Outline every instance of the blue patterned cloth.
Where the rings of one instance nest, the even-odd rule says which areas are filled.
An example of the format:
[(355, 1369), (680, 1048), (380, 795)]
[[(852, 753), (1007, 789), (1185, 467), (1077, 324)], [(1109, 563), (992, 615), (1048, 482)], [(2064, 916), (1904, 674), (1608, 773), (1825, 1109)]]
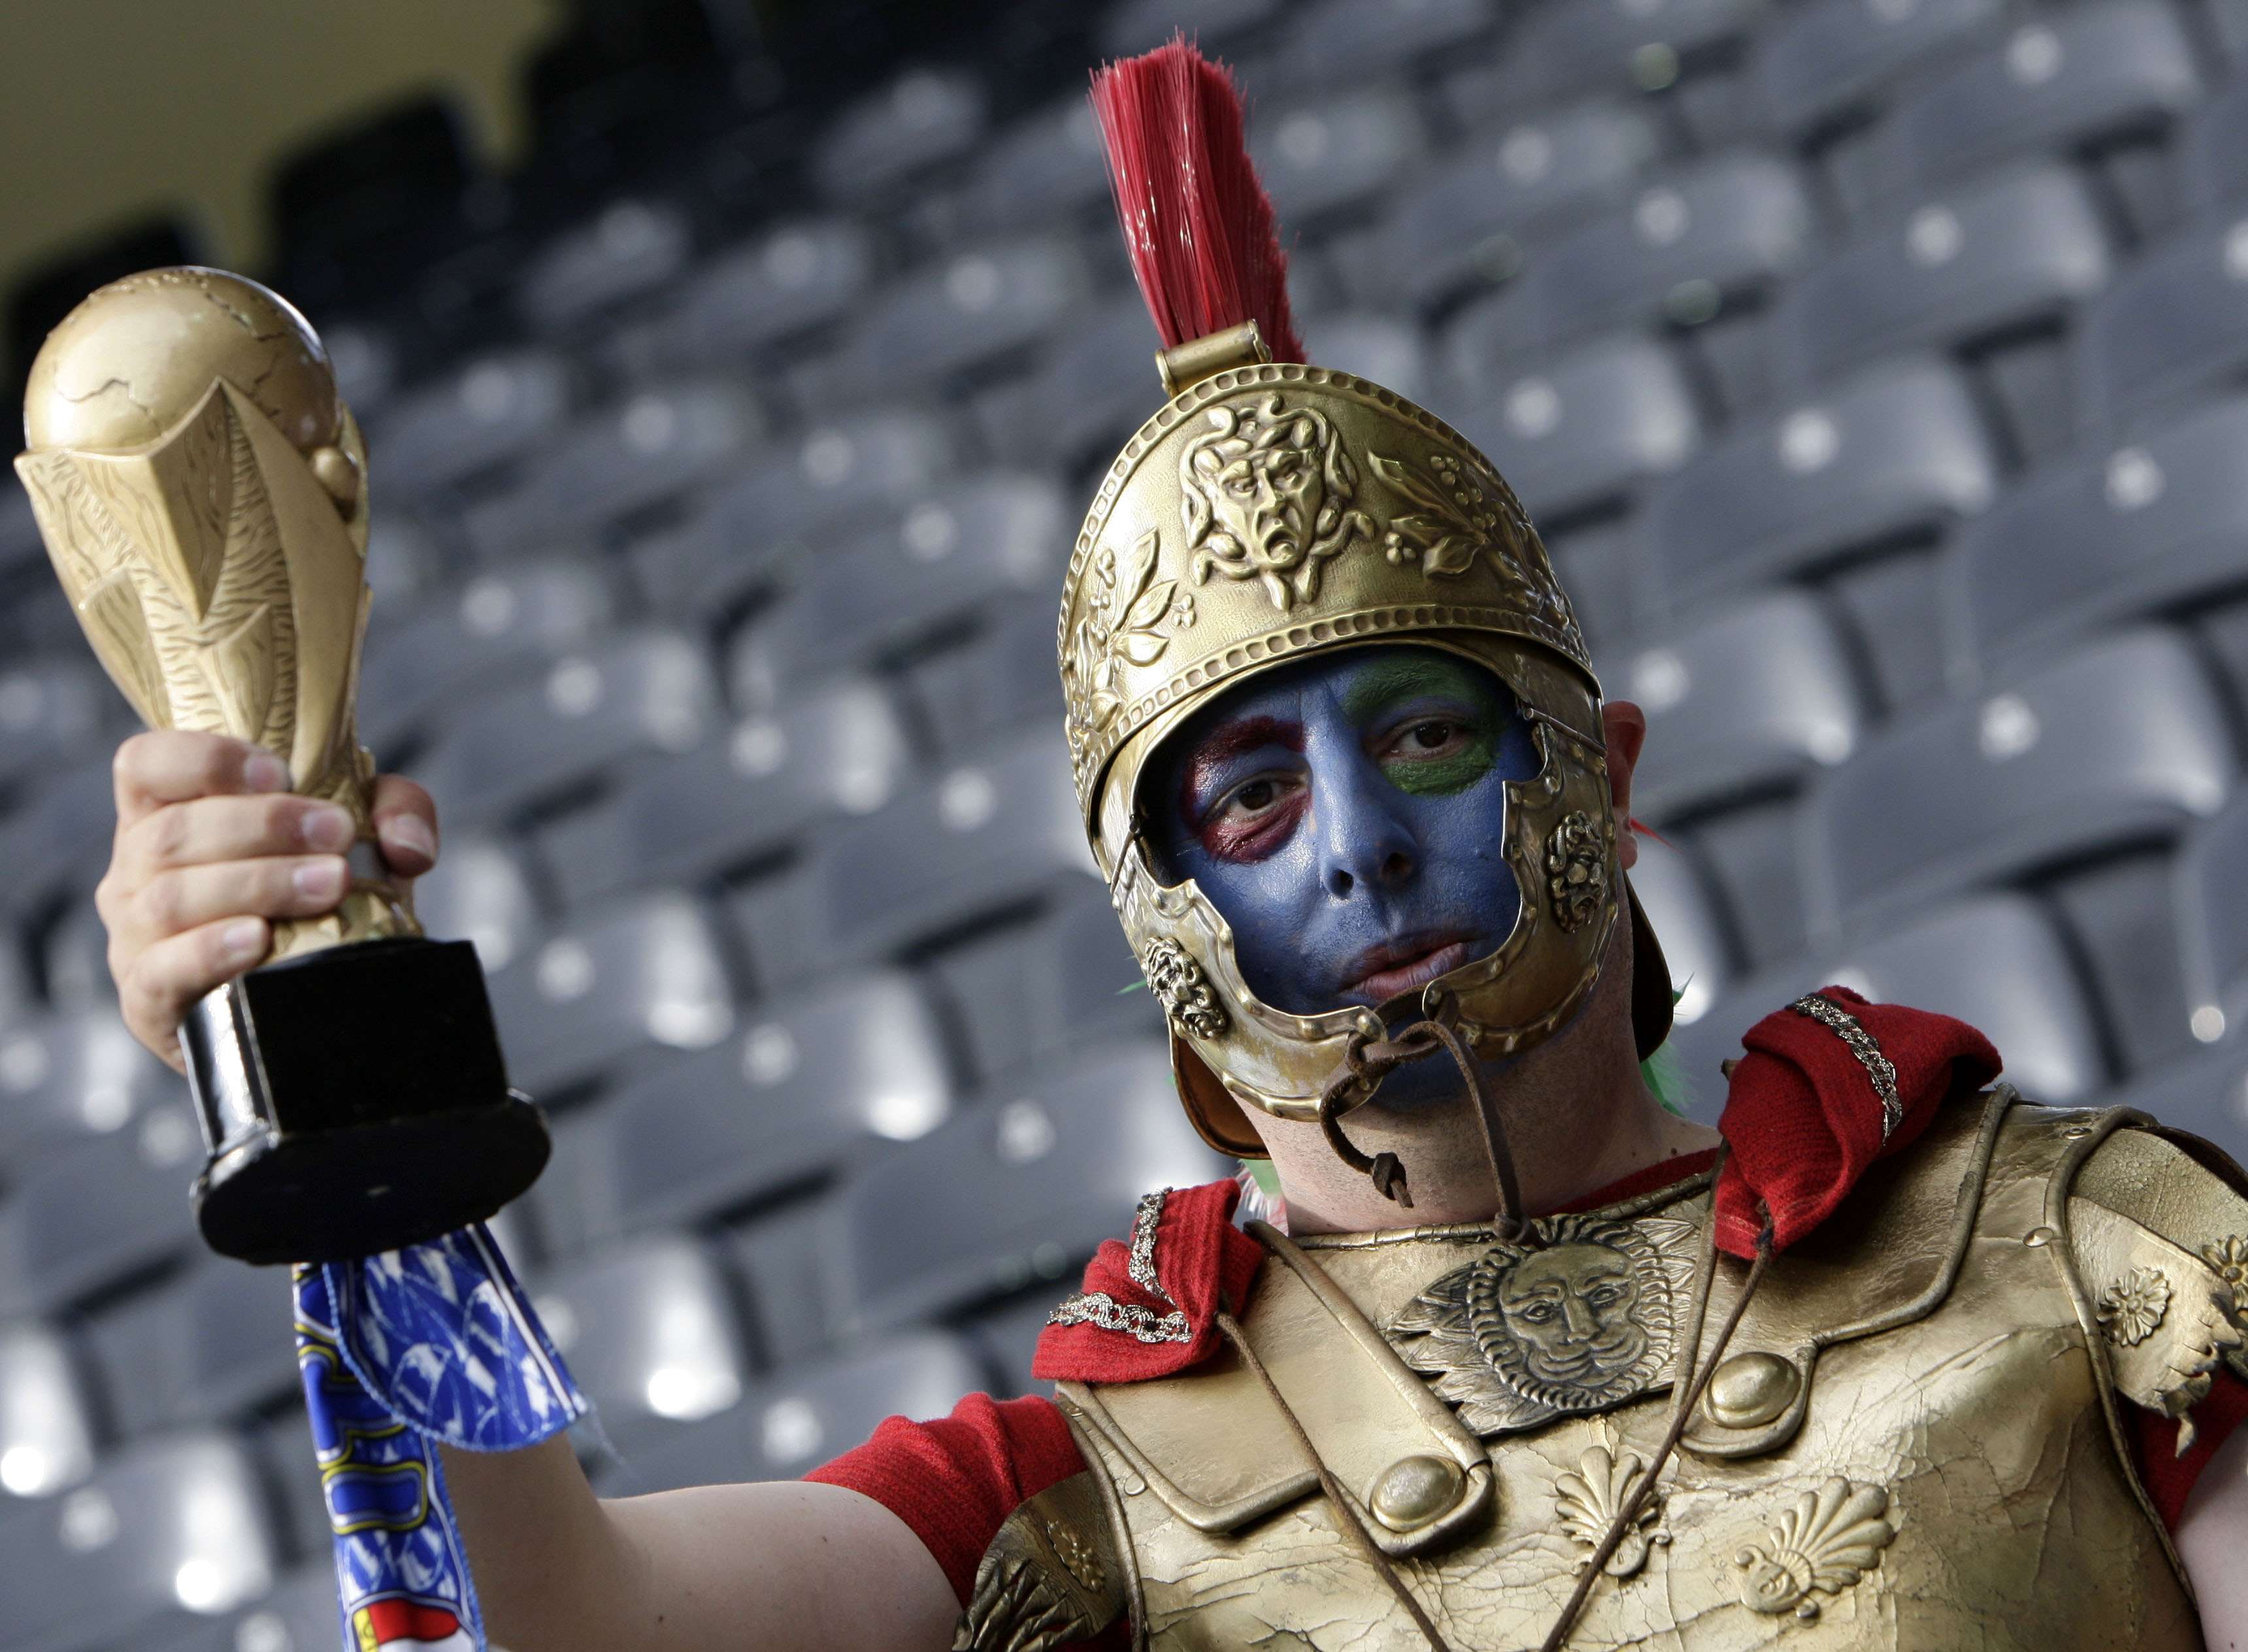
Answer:
[(489, 1232), (479, 1224), (425, 1244), (350, 1263), (298, 1267), (293, 1277), (298, 1355), (333, 1539), (345, 1652), (483, 1652), (487, 1642), (456, 1518), (447, 1496), (436, 1443), (489, 1452), (525, 1449), (559, 1432), (590, 1411)]

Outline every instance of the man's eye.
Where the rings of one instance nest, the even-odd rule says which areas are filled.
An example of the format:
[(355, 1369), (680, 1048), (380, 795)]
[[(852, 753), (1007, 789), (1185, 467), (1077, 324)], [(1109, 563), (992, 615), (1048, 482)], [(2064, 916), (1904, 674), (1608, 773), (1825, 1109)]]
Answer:
[(1232, 800), (1235, 805), (1251, 812), (1260, 812), (1270, 805), (1277, 798), (1277, 787), (1270, 780), (1258, 780), (1249, 783), (1235, 793)]

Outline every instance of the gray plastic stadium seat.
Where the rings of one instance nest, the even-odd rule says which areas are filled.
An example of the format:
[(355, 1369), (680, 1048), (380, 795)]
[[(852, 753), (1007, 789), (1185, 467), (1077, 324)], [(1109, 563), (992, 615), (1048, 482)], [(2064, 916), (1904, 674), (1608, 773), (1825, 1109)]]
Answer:
[(113, 1004), (28, 1018), (0, 1033), (0, 1144), (12, 1156), (40, 1144), (56, 1144), (119, 1130), (152, 1107), (182, 1105), (186, 1094), (181, 1077), (154, 1058), (127, 1032)]
[(744, 637), (731, 672), (737, 702), (772, 705), (821, 675), (876, 664), (947, 626), (956, 626), (1018, 593), (1048, 595), (1058, 586), (1076, 524), (1072, 504), (1052, 480), (1020, 473), (988, 473), (938, 490), (867, 533), (856, 545), (825, 552), (807, 566), (802, 582), (759, 617)]
[(618, 607), (612, 579), (591, 559), (560, 555), (513, 564), (478, 574), (459, 588), (402, 614), (374, 609), (362, 666), (358, 715), (361, 736), (380, 753), (414, 733), (429, 716), (505, 678), (522, 675), (583, 646), (607, 627)]
[(1627, 874), (1664, 955), (1676, 995), (1674, 1020), (1689, 1025), (1726, 994), (1734, 983), (1737, 972), (1723, 912), (1689, 853), (1672, 842), (1643, 835), (1638, 838), (1637, 862)]
[(2087, 429), (2129, 425), (2167, 403), (2239, 375), (2248, 366), (2248, 216), (2235, 209), (2189, 226), (2155, 247), (2128, 269), (2086, 316), (2080, 348), (2081, 422)]
[(2174, 865), (2171, 905), (2176, 924), (2190, 1031), (2202, 1044), (2238, 1038), (2248, 1028), (2248, 805), (2238, 801), (2186, 835)]
[[(40, 1498), (79, 1483), (92, 1471), (96, 1457), (97, 1408), (87, 1390), (71, 1347), (55, 1328), (25, 1319), (0, 1325), (0, 1491), (12, 1498)], [(6, 1502), (0, 1500), (0, 1521), (5, 1518)]]
[(2103, 1087), (2108, 1077), (2100, 1049), (2097, 1017), (2075, 973), (2066, 944), (2044, 909), (2027, 895), (1998, 892), (1945, 904), (1864, 940), (1765, 971), (1674, 1034), (1677, 1054), (1689, 1078), (1712, 1102), (1724, 1093), (1718, 1063), (1742, 1054), (1741, 1035), (1757, 1020), (1824, 984), (1843, 984), (1877, 1002), (1902, 1004), (1956, 1016), (1985, 1032), (2005, 1061), (2004, 1075), (2033, 1100), (2059, 1105), (2087, 1100)]
[(2248, 79), (2234, 77), (2217, 90), (2186, 119), (2178, 139), (2178, 168), (2188, 204), (2204, 210), (2214, 209), (2236, 200), (2248, 189)]
[(1764, 31), (1755, 51), (1756, 70), (1766, 99), (1779, 124), (1798, 135), (1865, 106), (1908, 73), (1946, 60), (1993, 36), (2010, 15), (2006, 0), (1811, 0), (1785, 12)]
[(1797, 271), (1811, 257), (1818, 230), (1813, 206), (1799, 171), (1788, 161), (1758, 153), (1738, 153), (1707, 158), (1642, 189), (1629, 205), (1595, 218), (1536, 252), (1521, 278), (1462, 320), (1462, 337), (1471, 330), (1481, 341), (1470, 347), (1488, 357), (1669, 313), (1683, 320), (1705, 320), (1737, 298), (1761, 292)]
[(586, 1239), (664, 1225), (683, 1225), (737, 1208), (876, 1152), (883, 1142), (913, 1141), (939, 1126), (954, 1108), (954, 1090), (942, 1026), (921, 990), (902, 974), (856, 975), (744, 1014), (742, 1032), (709, 1049), (650, 1068), (602, 1104), (586, 1132), (572, 1143), (569, 1169), (544, 1203), (568, 1198)]
[(1162, 45), (1176, 31), (1183, 31), (1209, 51), (1278, 16), (1285, 0), (1124, 0), (1108, 10), (1099, 28), (1102, 54), (1112, 58), (1140, 54)]
[(2101, 1096), (2102, 1104), (2130, 1107), (2148, 1114), (2161, 1122), (2202, 1135), (2239, 1160), (2248, 1160), (2248, 1040), (2230, 1037), (2221, 1045), (2168, 1064)]
[(748, 1290), (760, 1361), (765, 1368), (786, 1368), (825, 1356), (833, 1343), (834, 1304), (840, 1293), (834, 1286), (832, 1237), (837, 1220), (838, 1191), (826, 1190), (812, 1198), (796, 1200), (727, 1230), (724, 1240), (730, 1263)]
[(1053, 1385), (1031, 1374), (1036, 1347), (1054, 1306), (1054, 1292), (1042, 1288), (1001, 1308), (973, 1315), (963, 1322), (963, 1328), (981, 1351), (985, 1363), (997, 1374), (998, 1382), (993, 1392), (1008, 1395), (1051, 1395)]
[(818, 847), (810, 874), (824, 943), (838, 957), (872, 960), (935, 936), (949, 927), (1026, 900), (1071, 877), (1094, 875), (1072, 788), (1066, 744), (1059, 727), (1040, 725), (1001, 741), (872, 815), (840, 824)]
[(658, 893), (590, 915), (490, 977), (490, 995), (514, 1082), (536, 1095), (559, 1089), (663, 1049), (702, 1049), (723, 1039), (733, 1026), (732, 991), (716, 924), (700, 904), (677, 893)]
[(1062, 1059), (1078, 1044), (1141, 1034), (1160, 1036), (1165, 1025), (1162, 1008), (1148, 991), (1102, 885), (1089, 880), (1064, 888), (1050, 908), (1031, 922), (977, 936), (933, 961), (934, 972), (964, 1029), (976, 1072), (986, 1080)]
[(1495, 374), (1489, 391), (1451, 415), (1456, 428), (1492, 460), (1534, 517), (1564, 513), (1628, 495), (1641, 483), (1678, 470), (1702, 443), (1703, 417), (1692, 387), (1672, 349), (1644, 333), (1632, 331), (1570, 348), (1544, 362), (1526, 360)]
[(752, 396), (737, 383), (690, 380), (640, 389), (621, 402), (586, 415), (524, 467), (518, 487), (470, 506), (464, 519), (469, 538), (490, 560), (541, 547), (542, 542), (585, 533), (618, 518), (680, 496), (738, 464), (764, 439), (764, 419)]
[(44, 771), (84, 751), (122, 711), (121, 701), (92, 659), (68, 657), (35, 659), (0, 672), (0, 782), (10, 783)]
[(898, 1415), (922, 1422), (944, 1416), (962, 1399), (987, 1387), (985, 1374), (969, 1343), (949, 1332), (924, 1329), (869, 1347), (785, 1371), (756, 1387), (736, 1408), (673, 1432), (671, 1438), (636, 1451), (599, 1476), (599, 1489), (610, 1497), (716, 1484), (796, 1478), (863, 1442), (886, 1417)]
[(689, 277), (675, 308), (655, 324), (656, 350), (664, 359), (683, 366), (774, 346), (852, 313), (873, 285), (878, 264), (873, 237), (863, 225), (841, 216), (797, 220), (716, 257)]
[(1431, 401), (1429, 354), (1422, 331), (1410, 322), (1368, 311), (1323, 311), (1300, 324), (1307, 359), (1319, 366), (1360, 375), (1421, 404)]
[(50, 1311), (183, 1251), (196, 1242), (188, 1189), (202, 1158), (197, 1130), (183, 1097), (178, 1104), (150, 1110), (128, 1129), (50, 1150), (23, 1164), (0, 1208), (0, 1317)]
[(676, 633), (636, 629), (556, 661), (539, 680), (489, 697), (446, 725), (415, 770), (454, 820), (468, 824), (494, 821), (639, 755), (686, 752), (702, 744), (717, 719), (722, 698), (702, 647)]
[(1649, 720), (1647, 744), (1633, 776), (1633, 812), (1655, 824), (1724, 801), (1728, 795), (1762, 792), (1847, 759), (1860, 744), (1868, 718), (1851, 650), (1817, 599), (1800, 590), (1779, 590), (1744, 598), (1602, 665), (1602, 682), (1641, 704)]
[(414, 892), (416, 912), (428, 935), (439, 939), (465, 939), (476, 944), (482, 966), (489, 972), (505, 968), (538, 938), (547, 923), (538, 877), (526, 852), (503, 840), (466, 834), (443, 843), (438, 865), (416, 881)]
[(629, 197), (618, 200), (555, 237), (534, 255), (524, 275), (519, 301), (524, 312), (535, 328), (547, 332), (565, 332), (597, 315), (643, 297), (678, 278), (692, 251), (692, 232), (685, 214), (669, 203)]
[[(315, 1454), (307, 1410), (301, 1398), (278, 1405), (274, 1414), (242, 1431), (264, 1470), (268, 1484), (279, 1494), (272, 1505), (277, 1525), (287, 1535), (286, 1547), (292, 1554), (326, 1564), (331, 1582), (331, 1621), (334, 1621), (332, 1534)], [(319, 1652), (326, 1652), (327, 1642), (319, 1642)]]
[(1784, 797), (1724, 811), (1680, 830), (1682, 841), (1689, 846), (1720, 894), (1748, 966), (1758, 968), (1796, 956), (1808, 946), (1809, 929), (1803, 887), (1802, 799)]
[(538, 1277), (531, 1286), (536, 1308), (581, 1388), (597, 1408), (604, 1432), (622, 1453), (735, 1405), (748, 1386), (751, 1367), (724, 1273), (704, 1245), (683, 1235), (661, 1234), (626, 1242)]
[(530, 453), (558, 431), (571, 410), (572, 382), (565, 360), (551, 351), (524, 349), (483, 356), (423, 388), (400, 398), (369, 425), (370, 470), (380, 497), (410, 499), (469, 479)]
[(1374, 87), (1252, 109), (1249, 138), (1254, 161), (1282, 224), (1302, 230), (1331, 214), (1367, 202), (1417, 168), (1429, 146), (1424, 122), (1411, 99), (1402, 91)]
[(1659, 67), (1666, 62), (1675, 75), (1679, 59), (1724, 45), (1749, 31), (1772, 9), (1765, 0), (1573, 0), (1570, 3), (1541, 6), (1529, 16), (1506, 42), (1520, 86), (1549, 96), (1595, 86), (1632, 87), (1648, 82), (1662, 85)]
[(1532, 117), (1463, 141), (1423, 180), (1410, 183), (1379, 242), (1384, 254), (1372, 275), (1381, 286), (1362, 295), (1369, 303), (1387, 298), (1400, 289), (1416, 305), (1430, 305), (1477, 282), (1510, 276), (1522, 263), (1525, 249), (1573, 221), (1626, 199), (1641, 172), (1659, 153), (1661, 138), (1648, 110), (1601, 99)]
[(622, 888), (662, 883), (689, 883), (786, 848), (840, 815), (869, 813), (895, 795), (914, 768), (907, 730), (888, 694), (872, 680), (844, 679), (814, 689), (773, 714), (751, 716), (696, 751), (647, 767), (600, 801), (552, 825), (541, 838), (550, 864), (567, 870), (562, 894), (575, 905)]
[(85, 1332), (95, 1367), (101, 1374), (111, 1423), (120, 1435), (135, 1435), (175, 1427), (226, 1421), (298, 1389), (299, 1377), (291, 1336), (289, 1282), (285, 1270), (254, 1268), (236, 1261), (203, 1253), (179, 1274), (92, 1317)]
[(933, 390), (1065, 330), (1089, 291), (1088, 277), (1075, 247), (1066, 240), (1040, 236), (962, 250), (945, 260), (908, 276), (873, 301), (872, 311), (838, 360), (807, 370), (798, 380), (806, 398), (895, 396), (901, 391)]
[(1942, 526), (1985, 509), (1997, 491), (1998, 462), (1969, 387), (1953, 367), (1936, 360), (1908, 358), (1862, 370), (1818, 400), (1737, 427), (1655, 491), (1647, 518), (1652, 576), (1673, 600), (1783, 573), (1859, 546)]
[(270, 1594), (245, 1610), (206, 1622), (194, 1631), (183, 1632), (176, 1626), (168, 1626), (157, 1637), (122, 1649), (119, 1652), (332, 1652), (337, 1639), (339, 1617), (338, 1583), (332, 1559), (324, 1555), (289, 1572)]
[(59, 898), (90, 895), (106, 862), (116, 821), (111, 757), (105, 752), (96, 762), (46, 777), (37, 792), (0, 820), (0, 864), (8, 867), (8, 878), (0, 884), (0, 913), (17, 918), (43, 912)]
[(380, 515), (371, 520), (365, 572), (374, 612), (392, 612), (417, 604), (449, 579), (449, 559), (427, 529), (411, 517), (388, 509), (387, 504)]
[(1141, 298), (1134, 290), (1086, 306), (1084, 315), (1055, 339), (1035, 369), (1023, 380), (994, 389), (985, 407), (991, 449), (1011, 460), (1045, 457), (1070, 470), (1111, 460), (1127, 435), (1162, 405), (1160, 381), (1152, 360), (1158, 340)]
[(323, 324), (319, 332), (342, 397), (362, 422), (387, 403), (397, 387), (400, 353), (396, 338), (385, 329), (368, 323), (346, 320)]
[(1872, 357), (1913, 346), (1959, 345), (2000, 330), (2058, 316), (2106, 286), (2112, 271), (2108, 236), (2100, 206), (2076, 172), (2047, 163), (1970, 185), (1922, 202), (1854, 243), (1796, 282), (1781, 302), (1799, 374), (1813, 382)]
[(1868, 176), (1895, 192), (1918, 190), (2032, 150), (2056, 150), (2164, 126), (2199, 99), (2202, 86), (2193, 47), (2177, 11), (2162, 0), (2101, 0), (2022, 23), (2004, 40), (1956, 67), (1897, 106), (1882, 123), (1868, 156)]
[(646, 541), (633, 552), (635, 570), (652, 599), (667, 614), (704, 621), (783, 572), (846, 525), (875, 519), (909, 502), (934, 485), (954, 459), (954, 444), (942, 423), (920, 412), (888, 410), (817, 426), (789, 449), (751, 465), (716, 493), (685, 530)]
[(1040, 723), (1058, 723), (1066, 715), (1055, 655), (1052, 602), (1045, 596), (1027, 594), (993, 607), (979, 634), (963, 644), (918, 662), (909, 672), (908, 683), (922, 722), (934, 734), (939, 759), (973, 752), (1004, 730)]
[(1805, 840), (1816, 922), (1830, 932), (1866, 915), (2179, 827), (2217, 812), (2232, 791), (2237, 768), (2227, 715), (2193, 653), (2176, 634), (2149, 627), (2101, 641), (1978, 700), (1951, 703), (1884, 736), (1814, 789)]
[(1015, 230), (1049, 225), (1095, 206), (1107, 198), (1110, 187), (1098, 122), (1088, 98), (1074, 90), (1060, 100), (1011, 126), (997, 138), (977, 164), (975, 175), (963, 191), (965, 212), (971, 222), (987, 228)]
[(1273, 72), (1289, 85), (1337, 88), (1449, 52), (1473, 51), (1498, 20), (1502, 9), (1496, 0), (1319, 0), (1317, 4), (1293, 9)]
[(2068, 868), (2043, 889), (2074, 941), (2076, 954), (2096, 996), (2106, 1009), (2113, 1052), (2123, 1074), (2148, 1072), (2197, 1050), (2183, 967), (2180, 926), (2171, 907), (2176, 860), (2165, 846), (2149, 845), (2106, 854), (2089, 865)]
[(890, 1329), (1045, 1278), (1061, 1280), (1104, 1239), (1127, 1234), (1137, 1198), (1161, 1187), (1194, 1185), (1226, 1174), (1227, 1164), (1198, 1140), (1178, 1103), (1165, 1042), (1156, 1039), (1081, 1051), (1040, 1080), (998, 1090), (928, 1136), (860, 1172), (846, 1187), (838, 1242), (848, 1293), (846, 1322), (870, 1331)]
[(885, 195), (915, 175), (964, 156), (982, 139), (989, 120), (988, 99), (982, 87), (969, 75), (918, 66), (847, 108), (814, 142), (809, 162), (812, 175), (825, 195), (840, 201), (864, 202)]
[(229, 1436), (195, 1432), (136, 1444), (106, 1463), (91, 1481), (60, 1497), (0, 1510), (0, 1622), (8, 1625), (10, 1652), (79, 1652), (136, 1637), (185, 1639), (200, 1616), (232, 1611), (267, 1594), (279, 1560), (254, 1463), (245, 1449)]
[(1948, 606), (1957, 620), (1961, 667), (2024, 656), (2098, 624), (2178, 603), (2200, 593), (2248, 580), (2248, 478), (2239, 457), (2248, 448), (2248, 397), (2235, 396), (2176, 419), (2137, 441), (2033, 475), (1962, 534), (1946, 569)]

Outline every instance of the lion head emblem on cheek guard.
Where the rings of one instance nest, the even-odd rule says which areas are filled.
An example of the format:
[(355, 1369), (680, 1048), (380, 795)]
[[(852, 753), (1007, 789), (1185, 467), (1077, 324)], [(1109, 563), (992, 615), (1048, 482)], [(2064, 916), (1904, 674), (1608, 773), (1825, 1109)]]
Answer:
[(1314, 408), (1289, 408), (1277, 393), (1247, 406), (1222, 405), (1208, 409), (1210, 428), (1186, 445), (1181, 456), (1182, 508), (1196, 583), (1204, 583), (1213, 569), (1231, 579), (1259, 579), (1279, 610), (1316, 596), (1323, 562), (1373, 532), (1371, 518), (1355, 508), (1358, 471), (1331, 419)]
[(1538, 1426), (1556, 1416), (1602, 1411), (1636, 1398), (1669, 1381), (1677, 1321), (1690, 1285), (1695, 1226), (1676, 1217), (1651, 1216), (1626, 1220), (1571, 1216), (1536, 1221), (1522, 1242), (1495, 1244), (1472, 1262), (1441, 1277), (1402, 1312), (1389, 1330), (1407, 1364), (1433, 1377), (1433, 1388), (1478, 1435), (1487, 1436)]

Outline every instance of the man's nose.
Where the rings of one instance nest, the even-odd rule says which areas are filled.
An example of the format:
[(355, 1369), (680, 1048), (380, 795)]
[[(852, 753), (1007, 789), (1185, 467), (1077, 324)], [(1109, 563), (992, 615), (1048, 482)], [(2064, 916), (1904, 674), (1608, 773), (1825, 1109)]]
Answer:
[(1407, 882), (1418, 869), (1418, 842), (1395, 804), (1395, 795), (1354, 745), (1347, 753), (1314, 753), (1314, 807), (1320, 826), (1320, 884), (1333, 899), (1340, 900), (1377, 888), (1395, 888)]

